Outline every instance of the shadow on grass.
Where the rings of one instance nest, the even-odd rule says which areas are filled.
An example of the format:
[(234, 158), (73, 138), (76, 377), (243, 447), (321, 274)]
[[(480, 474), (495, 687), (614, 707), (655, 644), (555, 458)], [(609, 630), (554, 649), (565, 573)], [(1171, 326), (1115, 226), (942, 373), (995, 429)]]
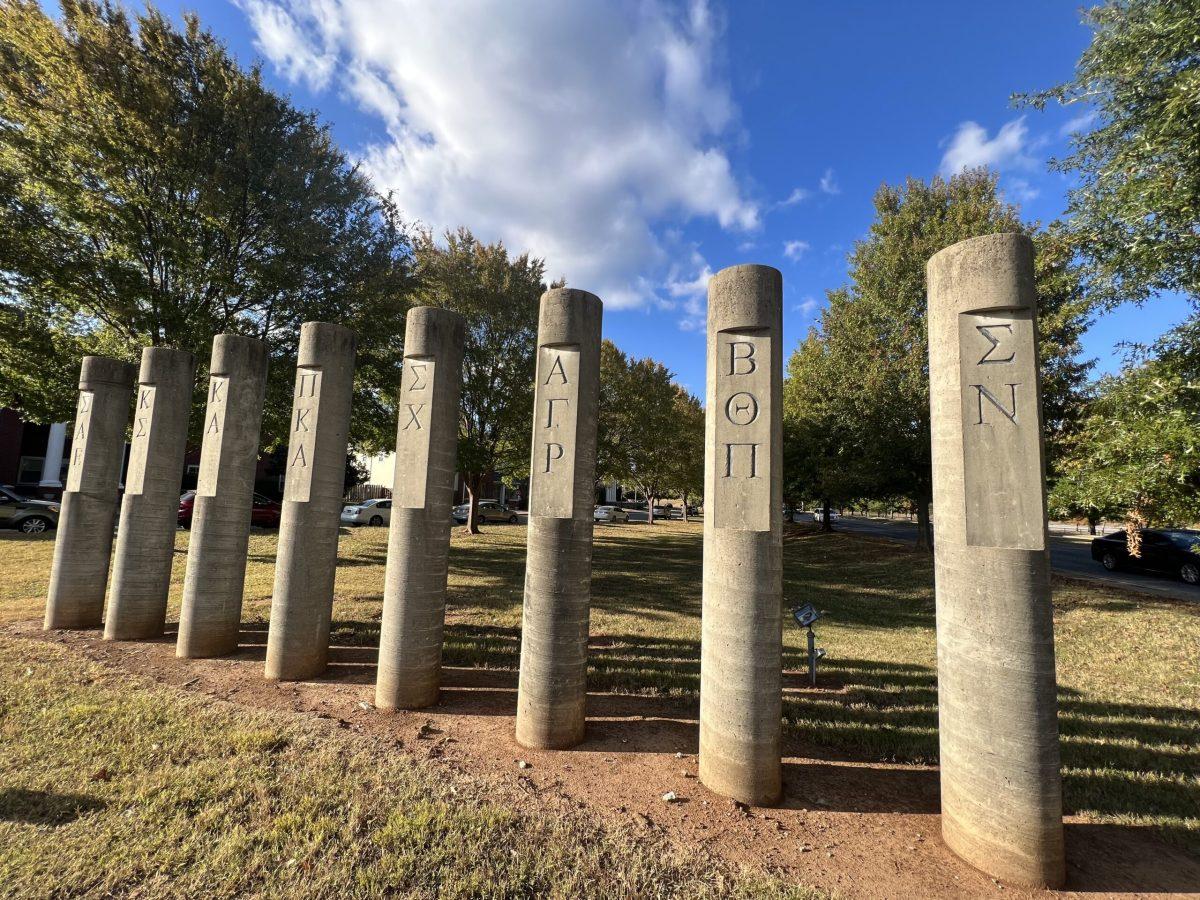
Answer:
[(41, 826), (58, 826), (70, 823), (87, 814), (104, 808), (104, 801), (86, 795), (17, 788), (6, 788), (0, 791), (0, 821), (17, 822)]

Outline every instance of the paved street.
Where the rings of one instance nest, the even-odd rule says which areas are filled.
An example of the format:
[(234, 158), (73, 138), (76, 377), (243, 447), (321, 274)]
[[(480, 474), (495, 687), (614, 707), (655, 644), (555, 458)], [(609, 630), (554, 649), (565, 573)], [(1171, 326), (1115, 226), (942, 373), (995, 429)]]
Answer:
[[(1090, 537), (1085, 533), (1051, 533), (1051, 558), (1053, 571), (1073, 577), (1083, 578), (1162, 597), (1200, 601), (1200, 588), (1190, 586), (1170, 577), (1136, 572), (1109, 573), (1090, 557)], [(916, 523), (854, 517), (844, 517), (835, 521), (835, 528), (845, 531), (866, 534), (897, 541), (916, 542)], [(799, 514), (798, 521), (808, 521), (812, 518), (806, 514)]]

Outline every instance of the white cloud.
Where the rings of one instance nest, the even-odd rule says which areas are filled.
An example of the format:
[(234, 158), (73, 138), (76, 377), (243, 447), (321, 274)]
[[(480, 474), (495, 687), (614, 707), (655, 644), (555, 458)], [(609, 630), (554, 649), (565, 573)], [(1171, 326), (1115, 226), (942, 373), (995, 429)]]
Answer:
[(1037, 164), (1028, 153), (1029, 147), (1028, 130), (1023, 116), (1003, 125), (993, 138), (989, 138), (987, 130), (974, 121), (963, 122), (951, 139), (942, 159), (940, 168), (943, 175), (951, 176), (965, 169), (986, 166), (1002, 171), (1015, 168), (1026, 169), (1034, 168)]
[(665, 289), (675, 249), (664, 230), (694, 218), (712, 218), (726, 231), (751, 232), (760, 226), (760, 208), (741, 188), (720, 142), (735, 123), (736, 112), (722, 67), (722, 30), (705, 0), (583, 0), (553, 4), (522, 0), (239, 0), (258, 36), (258, 47), (286, 78), (315, 85), (332, 84), (385, 124), (389, 139), (364, 148), (364, 164), (381, 188), (393, 190), (405, 214), (438, 229), (465, 224), (482, 237), (546, 257), (549, 277), (565, 276), (572, 285), (597, 292), (611, 308), (652, 302)]
[(841, 190), (836, 180), (834, 170), (829, 167), (824, 173), (819, 183), (819, 188), (821, 192), (831, 195), (835, 195), (840, 194)]
[(807, 294), (800, 303), (794, 304), (791, 311), (800, 313), (806, 318), (810, 317), (820, 305), (816, 299)]
[(791, 240), (784, 242), (783, 251), (785, 257), (794, 262), (799, 260), (803, 256), (811, 249), (811, 245), (807, 242), (802, 240)]
[(796, 187), (787, 198), (779, 203), (778, 206), (785, 207), (795, 205), (804, 201), (811, 195), (810, 191), (802, 187)]
[(684, 273), (683, 267), (678, 264), (672, 266), (665, 283), (666, 289), (670, 296), (681, 302), (683, 315), (678, 321), (679, 327), (685, 331), (702, 331), (706, 329), (708, 284), (714, 273), (702, 255), (693, 247), (690, 257), (688, 271), (694, 271), (695, 275), (691, 277)]
[(1027, 179), (1012, 177), (1006, 179), (1006, 189), (1021, 203), (1032, 201), (1040, 195), (1040, 190), (1031, 185)]
[(1098, 118), (1098, 114), (1094, 109), (1075, 116), (1066, 122), (1060, 129), (1059, 133), (1061, 137), (1066, 137), (1087, 129)]

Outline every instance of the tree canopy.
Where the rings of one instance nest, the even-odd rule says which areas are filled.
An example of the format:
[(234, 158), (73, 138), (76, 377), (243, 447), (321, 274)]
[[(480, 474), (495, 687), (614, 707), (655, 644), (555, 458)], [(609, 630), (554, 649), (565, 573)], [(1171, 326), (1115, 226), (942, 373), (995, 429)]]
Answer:
[(359, 349), (352, 439), (361, 446), (383, 447), (391, 435), (392, 402), (401, 356), (403, 321), (411, 290), (411, 249), (397, 211), (338, 150), (325, 126), (264, 86), (257, 70), (244, 71), (193, 15), (181, 30), (152, 8), (132, 19), (113, 4), (63, 0), (61, 20), (52, 20), (34, 0), (12, 0), (0, 5), (0, 402), (39, 422), (69, 418), (80, 355), (96, 352), (134, 361), (147, 344), (192, 349), (204, 366), (214, 333), (232, 330), (268, 341), (272, 362), (263, 434), (267, 447), (285, 438), (299, 325), (308, 319), (335, 321), (359, 332)]
[[(1018, 210), (999, 195), (996, 177), (985, 171), (967, 171), (947, 179), (936, 177), (929, 183), (910, 178), (901, 186), (882, 185), (874, 197), (876, 217), (866, 238), (858, 242), (850, 256), (849, 285), (829, 293), (829, 302), (816, 327), (791, 356), (785, 388), (786, 433), (792, 443), (785, 455), (791, 467), (784, 480), (792, 497), (807, 489), (808, 495), (829, 499), (905, 497), (917, 508), (922, 538), (928, 540), (928, 508), (932, 495), (927, 332), (926, 262), (938, 251), (961, 240), (990, 233), (1035, 230), (1021, 222)], [(1070, 253), (1053, 231), (1033, 235), (1043, 251), (1037, 270), (1041, 307), (1039, 325), (1048, 421), (1061, 432), (1071, 417), (1072, 398), (1085, 382), (1088, 366), (1078, 360), (1078, 339), (1087, 322), (1088, 310), (1072, 270)]]
[(1142, 300), (1160, 290), (1178, 291), (1200, 300), (1200, 102), (1200, 4), (1193, 0), (1110, 0), (1084, 10), (1084, 20), (1093, 30), (1093, 40), (1077, 62), (1073, 79), (1046, 90), (1016, 98), (1039, 108), (1050, 102), (1080, 106), (1082, 123), (1067, 157), (1052, 161), (1052, 168), (1077, 176), (1079, 184), (1070, 190), (1066, 220), (1073, 244), (1088, 262), (1089, 291), (1112, 305), (1129, 299)]
[(418, 231), (415, 240), (418, 302), (457, 311), (466, 319), (458, 465), (472, 497), (468, 528), (476, 531), (475, 508), (484, 478), (495, 471), (511, 483), (528, 472), (540, 294), (545, 290), (543, 261), (524, 254), (511, 258), (502, 243), (486, 244), (479, 241), (465, 227), (445, 234), (441, 245), (430, 231)]

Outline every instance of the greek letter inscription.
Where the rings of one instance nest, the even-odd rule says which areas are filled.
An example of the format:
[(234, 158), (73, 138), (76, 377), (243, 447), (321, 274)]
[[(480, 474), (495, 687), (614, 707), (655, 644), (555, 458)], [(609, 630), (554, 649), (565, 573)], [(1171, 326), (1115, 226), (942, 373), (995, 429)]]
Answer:
[(733, 424), (741, 426), (748, 425), (754, 422), (759, 412), (758, 402), (754, 395), (748, 392), (740, 392), (730, 397), (726, 404), (725, 411), (727, 417)]
[(1010, 393), (1010, 406), (1006, 407), (996, 395), (984, 385), (976, 384), (970, 385), (977, 390), (977, 406), (978, 416), (975, 424), (980, 425), (991, 424), (985, 417), (984, 399), (988, 401), (990, 405), (1000, 412), (1003, 417), (1013, 424), (1017, 424), (1017, 388), (1020, 383), (1006, 383)]
[(202, 440), (201, 458), (197, 482), (197, 496), (216, 496), (222, 452), (224, 428), (224, 420), (226, 416), (229, 378), (224, 375), (212, 375), (205, 418), (206, 423)]
[(978, 365), (991, 364), (1000, 364), (1014, 361), (1016, 353), (1014, 348), (1007, 357), (997, 357), (993, 355), (1001, 345), (1001, 340), (991, 332), (1001, 330), (1008, 331), (1008, 338), (1012, 336), (1012, 324), (992, 324), (975, 326), (979, 333), (991, 344), (984, 355), (979, 361)]
[(310, 498), (312, 471), (319, 417), (320, 394), (323, 378), (320, 369), (297, 367), (293, 410), (293, 428), (289, 448), (288, 470), (284, 485), (284, 499), (306, 503)]
[(79, 491), (83, 489), (86, 464), (87, 439), (91, 431), (90, 420), (94, 404), (94, 394), (90, 391), (80, 391), (77, 407), (77, 415), (67, 480), (64, 491)]
[(574, 514), (575, 458), (579, 380), (579, 349), (572, 346), (541, 346), (539, 351), (537, 372), (532, 456), (531, 515), (568, 518)]
[(405, 358), (401, 380), (395, 466), (393, 477), (393, 505), (398, 508), (421, 509), (426, 508), (426, 500), (434, 395), (438, 388), (436, 383), (437, 361), (430, 357)]
[(152, 385), (139, 386), (129, 460), (125, 482), (125, 493), (138, 496), (143, 492), (156, 394), (156, 388)]
[(714, 521), (716, 527), (748, 531), (765, 531), (771, 528), (771, 492), (768, 450), (771, 440), (772, 347), (769, 332), (755, 329), (722, 332), (717, 335), (710, 365), (715, 370), (710, 412), (708, 479), (714, 494)]

